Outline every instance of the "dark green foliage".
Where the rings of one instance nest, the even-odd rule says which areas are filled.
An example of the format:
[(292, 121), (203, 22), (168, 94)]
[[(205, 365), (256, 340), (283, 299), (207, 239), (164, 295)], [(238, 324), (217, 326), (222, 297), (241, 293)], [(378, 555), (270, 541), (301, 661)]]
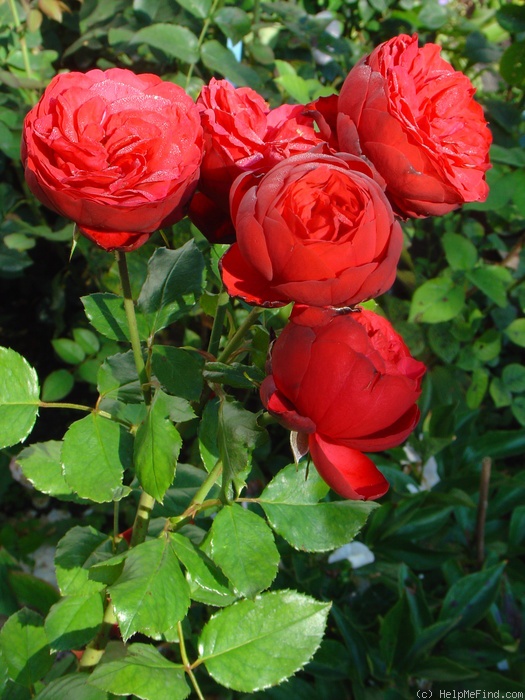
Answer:
[[(0, 4), (0, 329), (5, 350), (0, 359), (21, 380), (0, 391), (0, 446), (24, 439), (36, 420), (39, 386), (32, 365), (41, 379), (41, 400), (94, 404), (118, 417), (118, 424), (98, 415), (50, 411), (37, 422), (30, 447), (19, 445), (0, 450), (0, 614), (9, 619), (0, 634), (0, 697), (98, 700), (132, 693), (154, 700), (184, 698), (190, 693), (175, 646), (179, 623), (192, 602), (185, 632), (195, 658), (199, 643), (210, 658), (220, 632), (223, 656), (233, 658), (234, 677), (215, 659), (198, 678), (208, 697), (342, 700), (413, 697), (416, 690), (524, 690), (525, 533), (525, 318), (525, 178), (524, 171), (525, 7), (520, 3), (413, 0), (243, 0), (48, 1), (15, 4), (20, 29), (7, 1)], [(344, 503), (326, 494), (314, 470), (296, 472), (296, 491), (286, 494), (275, 474), (291, 460), (287, 440), (271, 426), (272, 450), (261, 425), (257, 387), (261, 380), (271, 330), (284, 327), (287, 310), (267, 311), (230, 362), (206, 355), (213, 317), (224, 307), (217, 281), (217, 261), (224, 248), (212, 249), (185, 221), (163, 232), (172, 251), (157, 234), (130, 258), (141, 340), (145, 340), (154, 378), (154, 400), (146, 416), (127, 343), (129, 335), (112, 257), (81, 239), (71, 256), (72, 224), (40, 206), (27, 190), (18, 156), (23, 117), (56, 72), (118, 66), (157, 74), (184, 87), (195, 97), (213, 75), (258, 89), (273, 107), (284, 102), (304, 102), (339, 91), (348, 70), (377, 44), (403, 31), (442, 44), (446, 58), (473, 80), (494, 134), (489, 199), (443, 217), (404, 223), (406, 246), (394, 289), (378, 303), (428, 370), (420, 405), (423, 419), (408, 445), (374, 457), (393, 486), (379, 507)], [(153, 516), (177, 519), (220, 457), (233, 491), (221, 494), (232, 501), (245, 486), (261, 505), (228, 505), (212, 523), (206, 509), (169, 537), (150, 540), (123, 554), (110, 536), (114, 500), (120, 502), (120, 523), (132, 523), (136, 482), (130, 483), (128, 470), (134, 457), (138, 478), (159, 501)], [(92, 620), (101, 616), (103, 586), (109, 584), (124, 637), (150, 634), (163, 652), (135, 637), (127, 650), (115, 640), (89, 682), (54, 652), (84, 645), (93, 638)], [(344, 559), (328, 562), (328, 551), (349, 541), (366, 521), (359, 537), (376, 558), (359, 569)], [(29, 571), (42, 545), (58, 545), (55, 561), (60, 592)], [(288, 684), (260, 692), (245, 672), (254, 659), (260, 664), (261, 687), (303, 668)], [(242, 303), (227, 311), (223, 348), (248, 313)], [(257, 640), (257, 631), (271, 616), (283, 626), (265, 645)], [(272, 647), (285, 648), (290, 638), (297, 642), (288, 659), (261, 663)], [(329, 607), (327, 636), (309, 664), (316, 646), (305, 632), (321, 629)], [(480, 492), (483, 462), (491, 464), (486, 510)], [(234, 553), (220, 545), (243, 529), (248, 533)], [(312, 510), (327, 521), (322, 531), (308, 532)], [(108, 442), (118, 444), (119, 461), (104, 461)], [(164, 617), (148, 606), (153, 595), (170, 613)], [(30, 66), (24, 64), (21, 40), (27, 42)], [(194, 420), (211, 394), (199, 428)], [(72, 491), (97, 503), (90, 510)], [(28, 481), (15, 480), (17, 463)], [(240, 61), (231, 47), (242, 41)], [(63, 522), (49, 517), (58, 509)]]

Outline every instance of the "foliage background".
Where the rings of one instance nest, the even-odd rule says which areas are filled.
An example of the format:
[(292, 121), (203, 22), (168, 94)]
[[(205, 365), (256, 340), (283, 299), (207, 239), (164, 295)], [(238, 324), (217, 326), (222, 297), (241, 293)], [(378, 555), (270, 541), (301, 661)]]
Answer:
[[(116, 341), (103, 340), (91, 332), (78, 297), (97, 291), (119, 291), (113, 258), (81, 239), (71, 257), (72, 224), (41, 208), (27, 190), (18, 157), (22, 119), (56, 71), (117, 67), (156, 73), (185, 87), (195, 97), (212, 75), (255, 88), (274, 106), (337, 92), (351, 66), (380, 42), (404, 31), (443, 45), (443, 55), (473, 80), (494, 134), (489, 199), (447, 216), (405, 223), (406, 247), (394, 289), (378, 302), (413, 351), (429, 367), (420, 404), (423, 418), (409, 445), (375, 457), (393, 486), (358, 538), (372, 550), (376, 560), (356, 569), (345, 559), (329, 564), (328, 555), (301, 554), (279, 541), (282, 564), (278, 583), (334, 603), (327, 636), (311, 664), (288, 684), (256, 695), (275, 699), (412, 698), (417, 688), (521, 691), (525, 684), (524, 604), (525, 600), (525, 472), (522, 467), (525, 443), (524, 288), (525, 165), (523, 107), (525, 80), (525, 7), (523, 2), (416, 0), (225, 1), (221, 0), (66, 0), (0, 1), (0, 343), (23, 354), (44, 379), (43, 400), (93, 401), (99, 362), (119, 349)], [(21, 447), (0, 452), (0, 614), (6, 618), (24, 604), (45, 614), (58, 597), (53, 587), (40, 579), (39, 556), (76, 523), (104, 526), (112, 517), (105, 507), (60, 502), (33, 491), (17, 472), (15, 458)], [(175, 324), (165, 331), (165, 342), (206, 348), (214, 313), (221, 302), (218, 286), (209, 286), (187, 325)], [(270, 426), (271, 442), (259, 446), (254, 455), (253, 484), (264, 483), (290, 459), (284, 430)], [(265, 324), (252, 332), (252, 359), (262, 370), (270, 327), (283, 327), (286, 312), (265, 312)], [(42, 411), (31, 441), (61, 437), (72, 416)], [(129, 259), (137, 288), (144, 279), (147, 259), (162, 241), (159, 235)], [(176, 246), (195, 235), (203, 252), (208, 244), (184, 221), (169, 233)], [(238, 388), (236, 397), (257, 412), (257, 392)], [(199, 459), (188, 424), (183, 461)], [(246, 312), (240, 305), (228, 318), (231, 332)], [(6, 688), (2, 698), (25, 698), (20, 689)], [(209, 252), (213, 268), (223, 248), (217, 246)], [(25, 64), (21, 41), (29, 48), (29, 65)], [(221, 697), (241, 697), (223, 690)]]

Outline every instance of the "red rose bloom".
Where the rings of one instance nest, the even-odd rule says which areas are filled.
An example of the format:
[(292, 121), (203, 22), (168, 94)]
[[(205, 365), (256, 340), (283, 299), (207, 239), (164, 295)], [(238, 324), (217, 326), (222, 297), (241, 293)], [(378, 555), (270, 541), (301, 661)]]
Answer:
[(287, 325), (273, 346), (271, 356), (271, 372), (262, 383), (260, 393), (264, 406), (289, 429), (306, 434), (311, 457), (320, 475), (334, 491), (349, 499), (376, 499), (388, 491), (387, 481), (364, 452), (380, 451), (400, 444), (414, 429), (419, 419), (419, 411), (415, 403), (420, 394), (420, 385), (426, 366), (412, 358), (405, 344), (386, 319), (366, 310), (342, 315), (332, 310), (296, 306)]
[(401, 35), (382, 44), (352, 69), (344, 82), (339, 98), (337, 130), (340, 150), (366, 156), (375, 166), (386, 182), (388, 195), (395, 209), (403, 216), (420, 217), (445, 214), (466, 202), (484, 201), (489, 193), (484, 177), (489, 166), (488, 153), (492, 138), (481, 107), (473, 98), (475, 90), (468, 78), (440, 57), (440, 47), (431, 43), (419, 48), (417, 36)]
[(59, 74), (53, 79), (39, 102), (27, 115), (23, 128), (22, 155), (26, 179), (31, 190), (43, 204), (77, 223), (82, 233), (106, 250), (132, 250), (143, 244), (156, 229), (182, 218), (185, 206), (196, 185), (202, 153), (202, 131), (197, 107), (182, 88), (149, 74), (137, 75), (128, 70), (115, 68), (104, 72), (97, 69), (84, 73)]
[(284, 105), (272, 110), (258, 93), (247, 87), (235, 88), (228, 81), (212, 79), (208, 86), (204, 86), (197, 102), (201, 115), (204, 134), (204, 153), (199, 184), (200, 195), (191, 203), (190, 218), (212, 242), (223, 242), (235, 239), (235, 231), (230, 218), (228, 203), (231, 185), (239, 174), (249, 171), (265, 172), (281, 160), (308, 150), (322, 140), (313, 127), (313, 117), (303, 114), (305, 108), (301, 105)]
[(382, 188), (374, 179), (374, 172), (362, 159), (346, 154), (330, 155), (313, 151), (287, 159), (276, 165), (255, 184), (250, 173), (235, 180), (230, 199), (231, 211), (237, 234), (237, 241), (222, 259), (222, 278), (229, 293), (255, 305), (278, 306), (294, 301), (314, 306), (348, 306), (376, 296), (388, 290), (395, 279), (396, 267), (402, 248), (402, 233)]

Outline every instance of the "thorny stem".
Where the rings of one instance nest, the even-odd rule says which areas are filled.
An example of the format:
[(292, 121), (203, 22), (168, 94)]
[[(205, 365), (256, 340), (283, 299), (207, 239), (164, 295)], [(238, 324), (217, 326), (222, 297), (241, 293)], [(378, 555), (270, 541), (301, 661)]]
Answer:
[[(223, 463), (219, 461), (208, 475), (182, 515), (171, 518), (167, 521), (167, 526), (174, 526), (179, 527), (186, 521), (194, 517), (196, 513), (200, 510), (203, 505), (208, 503), (205, 499), (211, 489), (215, 484), (221, 475), (223, 470)], [(217, 501), (210, 501), (210, 505), (220, 503)]]
[(476, 529), (475, 534), (477, 558), (478, 563), (482, 566), (485, 556), (485, 548), (484, 544), (485, 534), (485, 525), (488, 502), (488, 495), (492, 464), (492, 460), (489, 456), (482, 459), (482, 467), (480, 481), (479, 497), (477, 514)]
[(147, 534), (151, 512), (155, 504), (155, 499), (144, 491), (142, 491), (134, 522), (130, 545), (132, 547), (133, 547), (144, 542)]
[(199, 700), (205, 700), (197, 681), (193, 673), (192, 668), (187, 655), (181, 622), (179, 621), (177, 624), (178, 633), (180, 649), (182, 661), (186, 672), (190, 678), (191, 681)]
[[(151, 406), (151, 392), (150, 377), (144, 361), (138, 327), (125, 253), (117, 250), (115, 254), (119, 272), (124, 302), (125, 311), (127, 320), (134, 359), (144, 398), (145, 406)], [(151, 512), (155, 503), (155, 499), (144, 491), (141, 494), (133, 527), (131, 542), (132, 547), (145, 541)]]
[(217, 359), (220, 362), (226, 362), (229, 358), (238, 348), (241, 344), (247, 332), (261, 313), (262, 309), (258, 307), (254, 307), (228, 342), (222, 352)]
[(217, 307), (210, 336), (208, 347), (208, 351), (213, 357), (217, 356), (219, 350), (220, 340), (226, 315), (227, 305), (225, 304), (221, 304), (221, 294), (219, 294)]
[[(197, 49), (199, 52), (209, 27), (211, 21), (214, 15), (221, 0), (214, 0), (214, 1), (206, 18), (204, 21), (202, 29), (198, 38), (198, 42)], [(188, 72), (186, 78), (186, 82), (185, 87), (187, 91), (196, 63), (194, 62), (190, 64)]]
[(142, 352), (142, 348), (140, 339), (135, 311), (135, 307), (132, 295), (126, 256), (124, 252), (117, 250), (115, 256), (117, 261), (121, 284), (123, 294), (125, 311), (130, 335), (130, 339), (135, 363), (146, 405), (149, 406), (151, 402), (151, 394), (150, 379), (147, 372)]
[(9, 5), (18, 37), (23, 58), (25, 71), (28, 78), (33, 78), (34, 76), (31, 68), (27, 43), (23, 31), (14, 0), (8, 0)]
[(112, 544), (113, 554), (116, 550), (117, 540), (119, 532), (119, 501), (113, 501), (113, 540)]
[(111, 602), (107, 601), (102, 625), (93, 641), (88, 644), (80, 660), (79, 665), (80, 670), (88, 671), (95, 667), (99, 662), (103, 655), (108, 642), (112, 627), (117, 622)]

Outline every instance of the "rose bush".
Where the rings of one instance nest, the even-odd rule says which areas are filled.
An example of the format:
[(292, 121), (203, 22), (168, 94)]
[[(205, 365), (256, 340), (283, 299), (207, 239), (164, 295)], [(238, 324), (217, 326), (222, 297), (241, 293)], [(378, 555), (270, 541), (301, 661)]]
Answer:
[(197, 183), (202, 152), (202, 132), (198, 111), (194, 103), (182, 88), (149, 74), (137, 75), (128, 70), (114, 68), (104, 72), (97, 69), (84, 73), (59, 74), (53, 79), (39, 102), (28, 114), (23, 125), (22, 156), (27, 183), (34, 195), (45, 205), (75, 222), (82, 233), (106, 250), (131, 250), (143, 244), (154, 230), (183, 218), (185, 206)]
[(386, 182), (388, 195), (394, 207), (402, 216), (419, 217), (444, 214), (467, 202), (484, 201), (489, 193), (484, 177), (489, 165), (488, 154), (491, 138), (481, 107), (473, 98), (475, 90), (468, 78), (440, 57), (440, 47), (431, 43), (419, 48), (417, 36), (400, 35), (380, 45), (352, 69), (345, 80), (339, 96), (337, 130), (340, 150), (365, 156), (373, 163)]
[(317, 306), (338, 306), (351, 305), (376, 296), (388, 290), (393, 283), (402, 246), (402, 233), (383, 190), (374, 178), (374, 171), (361, 159), (347, 154), (329, 155), (315, 150), (291, 157), (273, 167), (265, 176), (255, 182), (250, 173), (240, 176), (234, 183), (230, 197), (231, 211), (237, 234), (237, 241), (222, 259), (222, 277), (228, 292), (250, 303), (263, 306), (278, 306), (292, 301)]
[(306, 115), (304, 106), (286, 104), (271, 110), (263, 98), (253, 89), (245, 87), (235, 88), (228, 81), (211, 79), (210, 83), (203, 87), (197, 103), (201, 116), (204, 135), (204, 153), (199, 184), (199, 192), (192, 202), (190, 212), (191, 219), (212, 242), (223, 241), (226, 237), (234, 238), (235, 232), (231, 223), (228, 204), (230, 188), (238, 175), (248, 171), (267, 171), (278, 162), (295, 154), (307, 151), (323, 140), (315, 131), (312, 116)]
[(322, 478), (338, 493), (348, 499), (377, 499), (387, 491), (388, 483), (373, 463), (363, 452), (381, 451), (400, 444), (414, 429), (419, 419), (419, 410), (416, 405), (425, 368), (422, 363), (412, 358), (406, 345), (387, 320), (368, 310), (343, 314), (333, 310), (296, 306), (287, 325), (273, 345), (268, 375), (261, 385), (260, 393), (263, 404), (287, 428), (307, 435), (308, 447), (313, 461)]

